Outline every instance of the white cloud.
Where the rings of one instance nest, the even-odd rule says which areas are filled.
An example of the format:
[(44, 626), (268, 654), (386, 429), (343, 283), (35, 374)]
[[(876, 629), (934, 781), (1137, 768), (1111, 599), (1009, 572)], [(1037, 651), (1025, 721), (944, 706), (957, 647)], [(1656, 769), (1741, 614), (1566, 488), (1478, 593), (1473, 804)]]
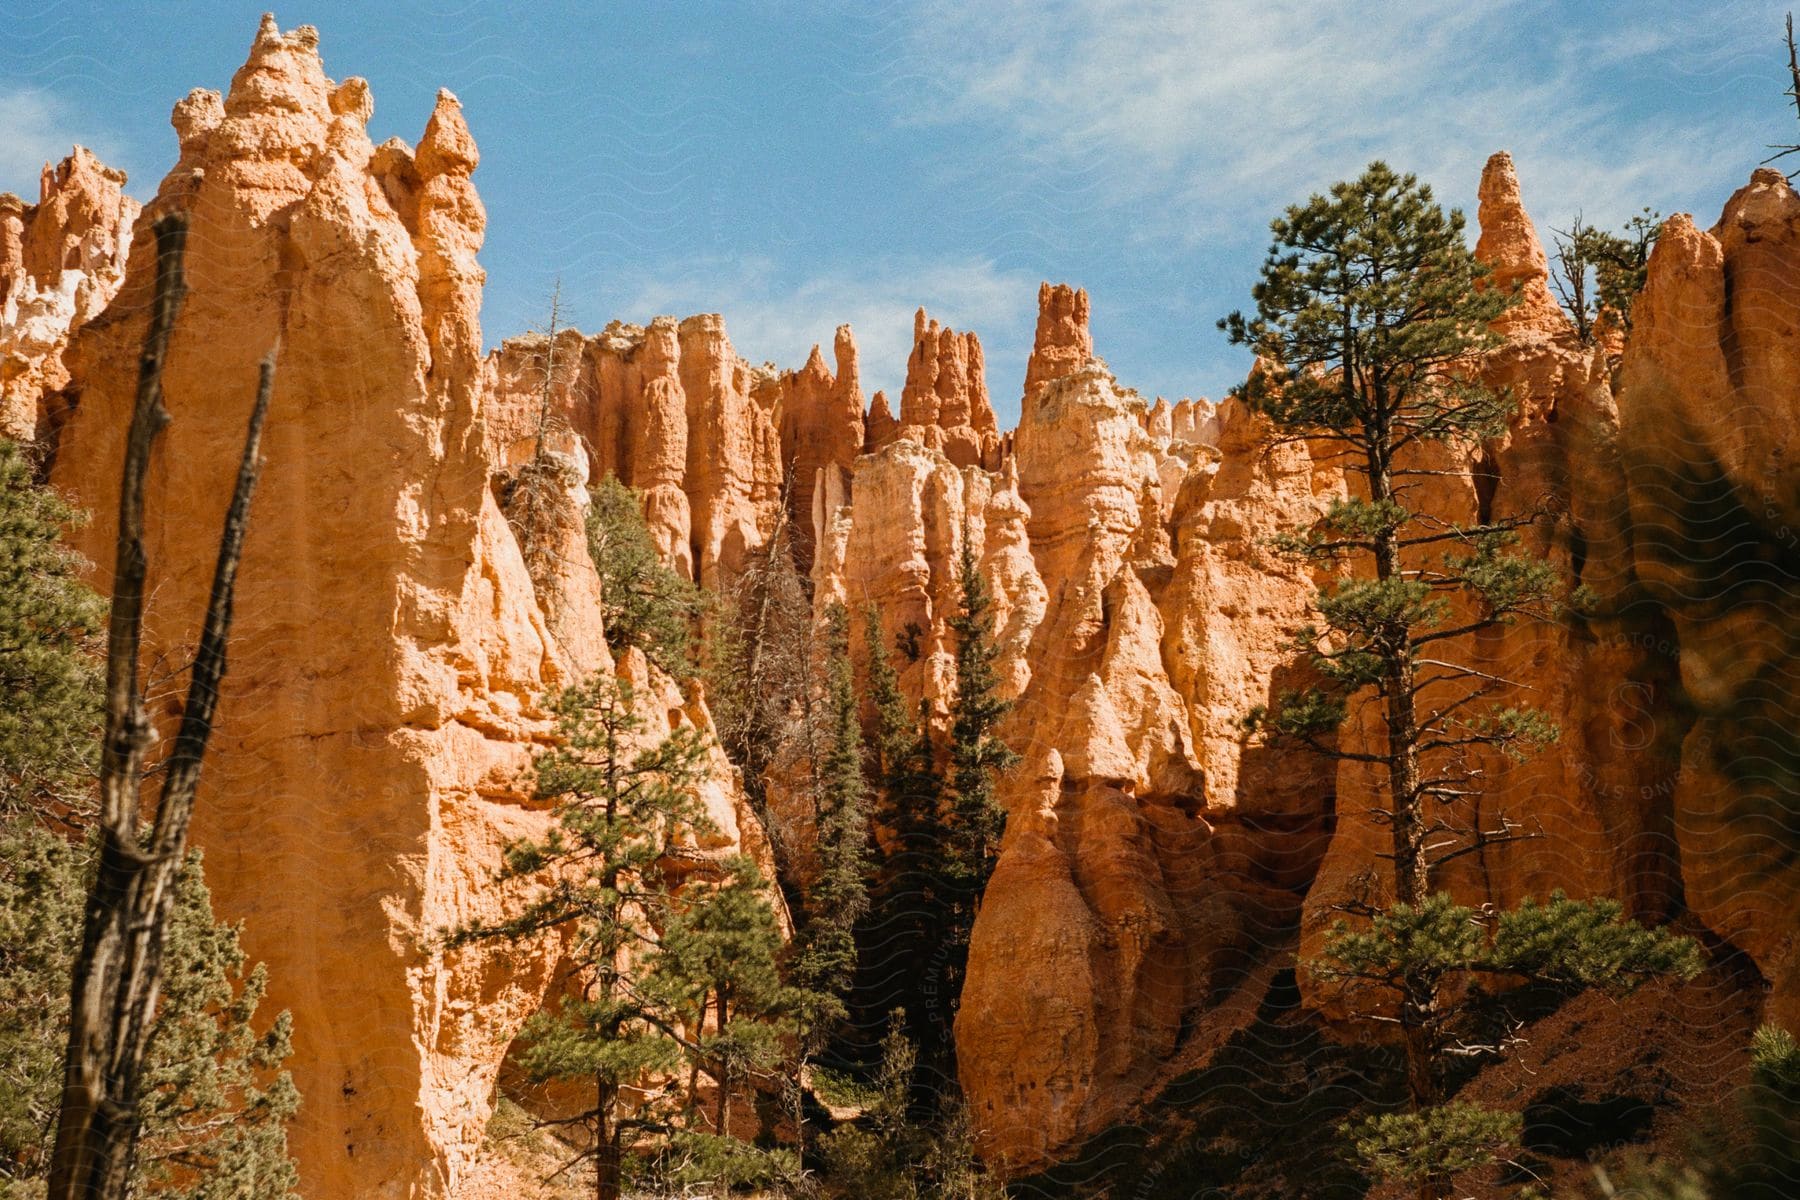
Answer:
[(614, 311), (629, 320), (643, 321), (654, 315), (715, 311), (725, 314), (729, 336), (741, 356), (753, 362), (771, 361), (786, 369), (800, 367), (813, 345), (820, 344), (829, 365), (836, 326), (851, 323), (857, 340), (862, 385), (868, 396), (883, 388), (896, 406), (911, 349), (914, 313), (921, 305), (939, 323), (980, 333), (987, 362), (990, 389), (1001, 405), (1020, 381), (1034, 331), (1038, 279), (998, 269), (988, 261), (926, 261), (876, 258), (795, 279), (784, 277), (769, 259), (698, 261), (676, 270), (626, 281)]
[(34, 203), (38, 198), (40, 173), (44, 164), (66, 157), (76, 141), (87, 141), (77, 135), (77, 129), (65, 106), (50, 94), (33, 89), (0, 90), (0, 191), (11, 191)]
[[(1579, 207), (1601, 221), (1619, 220), (1642, 204), (1686, 197), (1697, 179), (1742, 178), (1757, 146), (1740, 113), (1651, 124), (1632, 108), (1652, 92), (1716, 90), (1722, 75), (1768, 70), (1778, 89), (1779, 13), (1763, 0), (1718, 4), (1701, 23), (1668, 0), (1646, 0), (1622, 26), (1600, 38), (1572, 24), (1568, 8), (1541, 0), (1448, 4), (1438, 0), (1390, 0), (1378, 5), (1286, 0), (1225, 4), (1175, 0), (1006, 0), (972, 7), (953, 0), (927, 0), (904, 51), (907, 69), (891, 93), (907, 123), (992, 122), (1021, 143), (1021, 155), (1045, 155), (1063, 172), (1103, 165), (1109, 201), (1143, 213), (1142, 236), (1194, 240), (1244, 232), (1246, 212), (1264, 214), (1378, 157), (1437, 182), (1451, 200), (1470, 204), (1482, 161), (1495, 149), (1512, 150), (1531, 204), (1543, 221), (1559, 223)], [(1601, 72), (1619, 68), (1638, 72), (1630, 89), (1611, 91)]]

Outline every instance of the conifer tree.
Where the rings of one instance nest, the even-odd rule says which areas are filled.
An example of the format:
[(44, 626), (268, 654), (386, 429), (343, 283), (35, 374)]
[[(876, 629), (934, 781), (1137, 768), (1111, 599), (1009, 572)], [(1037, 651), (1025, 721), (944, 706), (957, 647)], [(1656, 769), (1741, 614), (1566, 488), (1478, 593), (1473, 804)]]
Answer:
[(926, 704), (912, 705), (904, 694), (885, 639), (879, 614), (872, 604), (864, 612), (870, 698), (875, 712), (875, 734), (870, 764), (875, 786), (871, 808), (876, 844), (870, 913), (859, 938), (858, 1024), (874, 1029), (894, 1009), (906, 1012), (913, 1041), (921, 1040), (935, 1005), (924, 989), (940, 982), (931, 977), (944, 926), (943, 908), (947, 902), (940, 865), (945, 839), (942, 810), (944, 783), (937, 766)]
[(670, 675), (682, 680), (694, 674), (692, 642), (695, 625), (704, 613), (705, 595), (698, 587), (661, 562), (643, 514), (642, 496), (610, 473), (593, 486), (587, 520), (587, 540), (601, 583), (601, 600), (606, 640), (615, 650), (635, 646)]
[(906, 1015), (897, 1011), (889, 1015), (880, 1049), (880, 1062), (859, 1121), (836, 1128), (822, 1140), (827, 1194), (851, 1200), (1004, 1200), (1007, 1188), (984, 1167), (974, 1151), (972, 1128), (960, 1101), (953, 1095), (944, 1096), (932, 1122), (922, 1122), (916, 1117), (915, 1082), (919, 1072), (916, 1047), (905, 1037)]
[(1555, 230), (1555, 268), (1550, 279), (1582, 342), (1591, 342), (1600, 317), (1609, 313), (1622, 331), (1630, 330), (1632, 304), (1646, 282), (1649, 253), (1660, 230), (1661, 217), (1647, 207), (1627, 222), (1622, 232), (1616, 234), (1584, 223), (1579, 213), (1568, 230)]
[[(0, 1198), (41, 1196), (61, 1097), (71, 974), (81, 943), (84, 905), (96, 858), (93, 839), (81, 836), (92, 815), (101, 705), (101, 676), (90, 634), (105, 625), (106, 603), (78, 578), (81, 561), (62, 543), (62, 530), (80, 518), (58, 496), (33, 482), (28, 460), (16, 445), (0, 438)], [(260, 1035), (254, 1023), (265, 986), (261, 966), (247, 970), (235, 927), (215, 922), (197, 852), (177, 874), (161, 997), (153, 1016), (137, 1113), (141, 1125), (131, 1179), (138, 1194), (197, 1200), (286, 1196), (296, 1180), (284, 1132), (299, 1100), (281, 1062), (288, 1055), (289, 1021), (284, 1012)]]
[(520, 1064), (533, 1081), (576, 1081), (594, 1086), (592, 1104), (570, 1120), (587, 1128), (591, 1144), (577, 1157), (594, 1162), (597, 1200), (619, 1200), (626, 1153), (662, 1126), (655, 1113), (628, 1111), (623, 1092), (651, 1073), (673, 1071), (682, 1063), (681, 1013), (663, 991), (643, 987), (644, 965), (659, 950), (655, 930), (673, 918), (675, 883), (664, 861), (685, 836), (710, 827), (695, 793), (704, 758), (704, 745), (690, 728), (649, 743), (629, 685), (603, 673), (552, 698), (560, 744), (538, 756), (536, 793), (555, 804), (556, 824), (545, 838), (518, 840), (506, 849), (501, 881), (543, 877), (549, 882), (525, 905), (501, 920), (471, 924), (448, 933), (450, 948), (481, 940), (522, 940), (561, 927), (573, 938), (567, 953), (579, 969), (575, 992), (555, 1010), (536, 1014), (522, 1031)]
[(960, 606), (948, 622), (955, 641), (956, 687), (950, 706), (949, 773), (940, 867), (947, 910), (941, 953), (946, 967), (937, 1018), (943, 1048), (953, 1047), (949, 1032), (960, 998), (973, 926), (985, 888), (998, 859), (1006, 815), (994, 796), (995, 777), (1015, 764), (1017, 757), (994, 733), (1012, 705), (998, 694), (992, 593), (980, 572), (965, 525), (958, 561)]
[(291, 1017), (284, 1011), (259, 1035), (253, 1023), (268, 983), (263, 965), (247, 966), (237, 927), (216, 921), (202, 873), (202, 856), (195, 851), (180, 876), (170, 935), (171, 951), (161, 1007), (148, 1050), (137, 1167), (142, 1193), (179, 1200), (225, 1200), (287, 1196), (299, 1180), (287, 1153), (286, 1126), (298, 1110), (300, 1097), (282, 1064), (291, 1052)]
[[(1520, 520), (1490, 520), (1462, 527), (1415, 508), (1420, 480), (1434, 471), (1419, 455), (1428, 445), (1466, 446), (1503, 433), (1512, 403), (1473, 375), (1480, 355), (1500, 344), (1490, 325), (1516, 298), (1493, 287), (1465, 242), (1462, 215), (1440, 209), (1427, 187), (1377, 161), (1356, 181), (1342, 182), (1272, 222), (1274, 241), (1254, 291), (1256, 314), (1233, 313), (1219, 323), (1232, 341), (1253, 349), (1264, 365), (1238, 393), (1288, 437), (1304, 437), (1351, 475), (1357, 495), (1333, 506), (1319, 527), (1291, 532), (1280, 545), (1301, 557), (1357, 570), (1318, 594), (1322, 625), (1299, 636), (1324, 684), (1282, 696), (1272, 713), (1251, 714), (1278, 738), (1371, 767), (1385, 776), (1385, 792), (1370, 815), (1391, 832), (1389, 893), (1345, 906), (1363, 925), (1339, 921), (1310, 970), (1323, 981), (1346, 985), (1346, 1001), (1369, 1019), (1397, 1024), (1405, 1052), (1406, 1111), (1373, 1117), (1348, 1130), (1360, 1160), (1372, 1173), (1413, 1184), (1422, 1200), (1442, 1195), (1456, 1171), (1492, 1160), (1516, 1133), (1517, 1117), (1449, 1099), (1444, 1071), (1451, 1039), (1468, 1034), (1478, 1006), (1455, 982), (1477, 972), (1528, 978), (1558, 987), (1628, 986), (1655, 973), (1693, 974), (1700, 964), (1692, 942), (1621, 923), (1618, 904), (1552, 899), (1507, 913), (1471, 910), (1434, 891), (1433, 872), (1445, 862), (1524, 835), (1501, 815), (1480, 826), (1460, 816), (1459, 802), (1479, 788), (1482, 753), (1522, 756), (1557, 735), (1543, 713), (1501, 701), (1508, 682), (1457, 658), (1462, 639), (1522, 618), (1551, 619), (1557, 582), (1552, 567), (1514, 552)], [(1335, 737), (1355, 706), (1374, 705), (1380, 735), (1368, 748), (1343, 747)], [(1496, 1039), (1476, 1051), (1499, 1054)]]
[(771, 1075), (782, 1061), (806, 997), (783, 981), (779, 960), (783, 937), (754, 862), (740, 855), (725, 864), (720, 879), (690, 882), (676, 899), (650, 966), (646, 990), (665, 996), (682, 1018), (684, 1047), (695, 1071), (710, 1076), (714, 1089), (710, 1128), (718, 1137), (731, 1137), (730, 1101), (744, 1082)]
[[(167, 974), (147, 1053), (133, 1181), (136, 1195), (177, 1200), (232, 1200), (288, 1197), (298, 1178), (286, 1147), (286, 1126), (298, 1108), (299, 1096), (281, 1065), (290, 1052), (290, 1018), (283, 1012), (260, 1034), (255, 1021), (266, 986), (263, 967), (247, 968), (235, 927), (215, 921), (197, 852), (180, 873), (167, 954)], [(16, 816), (0, 824), (0, 1197), (15, 1200), (42, 1195), (51, 1137), (62, 1090), (62, 1044), (67, 1028), (69, 975), (79, 946), (86, 882), (94, 860), (92, 849)]]
[(30, 463), (17, 444), (0, 437), (0, 815), (93, 806), (89, 793), (97, 764), (101, 710), (100, 673), (92, 641), (105, 622), (105, 602), (79, 579), (80, 560), (62, 541), (62, 531), (78, 517), (56, 494), (33, 483)]
[(1693, 1133), (1685, 1153), (1660, 1155), (1650, 1161), (1636, 1155), (1614, 1169), (1597, 1163), (1595, 1171), (1598, 1195), (1606, 1200), (1789, 1200), (1800, 1181), (1800, 1042), (1785, 1030), (1772, 1024), (1757, 1028), (1751, 1041), (1749, 1079), (1717, 1111), (1707, 1114)]
[(799, 933), (795, 969), (796, 983), (817, 998), (818, 1010), (812, 1016), (806, 1038), (813, 1049), (821, 1047), (833, 1024), (847, 1014), (843, 1004), (855, 982), (857, 962), (856, 929), (869, 910), (868, 878), (871, 867), (861, 725), (849, 647), (849, 618), (843, 604), (832, 604), (826, 614), (824, 711), (828, 738), (815, 789), (817, 811), (815, 849), (817, 872), (806, 899), (805, 922)]

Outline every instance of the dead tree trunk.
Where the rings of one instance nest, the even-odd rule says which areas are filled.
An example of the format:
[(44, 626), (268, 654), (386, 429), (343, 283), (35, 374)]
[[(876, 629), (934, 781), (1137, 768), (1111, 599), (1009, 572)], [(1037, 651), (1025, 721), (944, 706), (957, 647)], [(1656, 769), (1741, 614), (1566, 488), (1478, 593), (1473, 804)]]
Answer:
[(224, 673), (234, 585), (259, 464), (260, 437), (272, 389), (275, 355), (264, 360), (181, 720), (147, 837), (141, 830), (144, 759), (153, 735), (139, 688), (138, 667), (147, 562), (144, 547), (144, 483), (153, 442), (170, 417), (161, 400), (161, 373), (174, 319), (183, 297), (182, 260), (187, 228), (184, 214), (161, 217), (154, 225), (157, 259), (154, 302), (144, 345), (121, 482), (113, 599), (109, 625), (98, 871), (86, 907), (82, 948), (74, 968), (65, 1079), (49, 1181), (48, 1200), (112, 1200), (126, 1195), (136, 1135), (139, 1079), (162, 980), (162, 951), (200, 771)]

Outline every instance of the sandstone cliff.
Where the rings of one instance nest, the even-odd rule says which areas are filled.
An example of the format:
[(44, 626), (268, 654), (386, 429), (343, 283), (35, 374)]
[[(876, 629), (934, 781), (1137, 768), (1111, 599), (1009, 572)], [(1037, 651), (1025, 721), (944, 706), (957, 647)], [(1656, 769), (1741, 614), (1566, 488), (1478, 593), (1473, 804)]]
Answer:
[[(504, 843), (546, 822), (520, 775), (548, 731), (541, 695), (611, 661), (590, 619), (594, 571), (578, 541), (587, 464), (560, 444), (540, 510), (548, 554), (528, 562), (499, 502), (480, 343), (482, 207), (470, 179), (479, 158), (454, 96), (441, 92), (418, 145), (370, 143), (368, 86), (325, 77), (312, 28), (283, 33), (267, 18), (226, 96), (196, 90), (174, 110), (182, 157), (141, 220), (175, 208), (188, 212), (187, 299), (171, 340), (164, 386), (172, 416), (149, 481), (147, 662), (178, 666), (192, 644), (261, 356), (278, 355), (263, 474), (242, 568), (229, 674), (193, 828), (221, 914), (244, 921), (245, 951), (270, 967), (269, 1007), (295, 1013), (294, 1075), (306, 1101), (291, 1137), (305, 1194), (314, 1198), (455, 1196), (477, 1155), (505, 1052), (557, 969), (555, 938), (520, 953), (477, 948), (446, 956), (433, 945), (443, 927), (497, 914), (504, 899), (490, 881)], [(76, 540), (94, 561), (108, 562), (119, 460), (153, 267), (147, 237), (137, 238), (118, 301), (74, 336), (53, 478), (96, 515)], [(680, 383), (705, 406), (736, 399), (735, 377), (705, 364), (723, 338), (705, 319), (682, 331), (697, 366)], [(718, 757), (705, 798), (729, 845), (756, 845), (733, 773)], [(661, 721), (708, 725), (704, 707), (629, 658)], [(724, 530), (734, 517), (713, 506), (697, 513), (699, 528)]]
[(0, 436), (27, 441), (40, 436), (42, 395), (67, 383), (64, 352), (73, 330), (98, 314), (115, 296), (123, 280), (133, 225), (141, 206), (123, 192), (125, 174), (102, 165), (85, 147), (76, 146), (70, 156), (42, 171), (38, 203), (29, 206), (12, 193), (0, 194)]
[(1791, 1029), (1800, 1023), (1800, 957), (1794, 914), (1800, 901), (1800, 788), (1800, 739), (1795, 732), (1800, 693), (1800, 624), (1792, 604), (1800, 569), (1800, 444), (1800, 310), (1793, 282), (1800, 271), (1800, 199), (1779, 171), (1764, 168), (1731, 198), (1714, 228), (1702, 232), (1682, 213), (1668, 219), (1651, 258), (1648, 282), (1637, 303), (1621, 374), (1620, 458), (1629, 492), (1629, 554), (1645, 605), (1664, 616), (1678, 655), (1680, 705), (1672, 714), (1678, 749), (1659, 739), (1686, 903), (1715, 931), (1749, 953), (1773, 987), (1769, 1011)]
[[(735, 577), (747, 554), (770, 537), (781, 509), (785, 462), (804, 458), (816, 467), (854, 453), (847, 447), (860, 441), (861, 399), (856, 383), (854, 342), (845, 327), (839, 338), (839, 384), (821, 364), (782, 378), (744, 362), (733, 349), (720, 315), (706, 314), (681, 320), (659, 316), (646, 327), (616, 322), (590, 338), (571, 330), (560, 332), (553, 350), (541, 334), (511, 339), (489, 356), (489, 401), (483, 406), (489, 451), (496, 461), (515, 464), (530, 456), (543, 411), (560, 428), (571, 431), (584, 449), (593, 478), (610, 473), (644, 493), (647, 516), (666, 560), (703, 585), (718, 589)], [(784, 400), (817, 420), (784, 422)], [(855, 406), (855, 442), (849, 431), (851, 404)]]
[[(443, 92), (418, 144), (370, 144), (368, 86), (325, 77), (313, 32), (265, 25), (227, 95), (195, 91), (174, 109), (182, 156), (143, 217), (85, 151), (48, 174), (36, 207), (0, 197), (0, 377), (10, 430), (57, 432), (53, 477), (96, 514), (78, 545), (102, 563), (152, 264), (132, 224), (175, 207), (190, 212), (189, 297), (171, 348), (166, 389), (173, 418), (152, 477), (150, 655), (177, 664), (190, 645), (259, 358), (279, 354), (265, 476), (246, 553), (230, 676), (195, 830), (222, 913), (245, 919), (245, 949), (270, 965), (272, 1005), (294, 1009), (303, 1113), (293, 1138), (308, 1196), (453, 1197), (470, 1177), (506, 1047), (560, 970), (555, 938), (518, 955), (433, 950), (438, 928), (499, 909), (490, 877), (503, 843), (544, 823), (520, 773), (547, 734), (543, 692), (595, 669), (636, 681), (661, 725), (711, 722), (699, 694), (604, 646), (582, 527), (586, 485), (609, 471), (640, 490), (664, 559), (718, 589), (787, 521), (816, 604), (875, 605), (885, 638), (917, 631), (902, 685), (941, 718), (952, 695), (957, 566), (965, 539), (993, 591), (1008, 741), (1024, 761), (1001, 785), (1009, 827), (975, 932), (955, 1036), (983, 1152), (1012, 1171), (1038, 1166), (1131, 1111), (1174, 1061), (1240, 1014), (1278, 955), (1314, 949), (1338, 902), (1378, 884), (1377, 775), (1257, 742), (1242, 718), (1307, 678), (1294, 644), (1321, 579), (1270, 549), (1271, 535), (1313, 522), (1348, 486), (1340, 472), (1233, 400), (1145, 403), (1095, 357), (1086, 292), (1045, 283), (1017, 430), (997, 429), (980, 340), (919, 315), (898, 411), (878, 392), (866, 412), (850, 328), (794, 371), (750, 366), (714, 314), (511, 339), (482, 357), (476, 149), (453, 96)], [(1462, 815), (1485, 826), (1504, 817), (1548, 834), (1460, 860), (1442, 879), (1463, 900), (1507, 904), (1554, 889), (1620, 897), (1637, 916), (1691, 913), (1750, 957), (1773, 986), (1773, 1013), (1800, 1021), (1793, 721), (1800, 630), (1787, 602), (1799, 571), (1794, 298), (1800, 200), (1775, 171), (1758, 172), (1710, 233), (1673, 217), (1658, 246), (1615, 389), (1606, 345), (1583, 346), (1558, 308), (1510, 158), (1498, 154), (1483, 172), (1478, 253), (1522, 300), (1498, 325), (1506, 344), (1474, 369), (1519, 400), (1510, 429), (1490, 444), (1444, 449), (1423, 505), (1449, 519), (1527, 518), (1524, 546), (1592, 595), (1578, 616), (1472, 640), (1457, 651), (1560, 722), (1563, 740), (1528, 763), (1482, 759), (1483, 795)], [(716, 755), (705, 799), (723, 833), (714, 849), (769, 854), (728, 763)], [(1342, 736), (1376, 747), (1366, 720)]]

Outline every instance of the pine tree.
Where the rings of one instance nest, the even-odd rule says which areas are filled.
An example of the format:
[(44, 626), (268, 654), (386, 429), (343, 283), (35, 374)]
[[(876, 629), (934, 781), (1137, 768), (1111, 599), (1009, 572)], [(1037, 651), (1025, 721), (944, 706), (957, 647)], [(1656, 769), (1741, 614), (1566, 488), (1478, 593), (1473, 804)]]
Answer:
[[(286, 1125), (298, 1108), (299, 1097), (281, 1064), (290, 1052), (290, 1021), (283, 1012), (259, 1035), (254, 1026), (266, 984), (262, 967), (247, 968), (235, 927), (215, 922), (197, 852), (178, 875), (179, 894), (170, 933), (165, 986), (149, 1042), (133, 1180), (137, 1194), (183, 1200), (246, 1200), (289, 1196), (297, 1178), (286, 1148)], [(15, 816), (0, 826), (0, 1198), (41, 1197), (62, 1082), (62, 1041), (66, 1037), (69, 973), (79, 945), (87, 876), (93, 871), (93, 850)]]
[(1752, 1036), (1749, 1080), (1728, 1102), (1701, 1123), (1682, 1162), (1671, 1155), (1659, 1161), (1628, 1161), (1615, 1181), (1604, 1165), (1594, 1168), (1600, 1196), (1615, 1200), (1788, 1200), (1800, 1182), (1800, 1041), (1779, 1026), (1763, 1025)]
[(299, 1108), (299, 1094), (281, 1065), (291, 1052), (291, 1018), (285, 1011), (260, 1035), (252, 1024), (266, 990), (267, 975), (261, 963), (247, 969), (237, 927), (215, 921), (199, 852), (194, 852), (182, 872), (170, 936), (171, 952), (161, 1008), (149, 1046), (137, 1166), (143, 1192), (183, 1200), (238, 1200), (287, 1196), (297, 1184), (297, 1172), (287, 1156), (286, 1124)]
[(711, 1131), (719, 1137), (730, 1137), (730, 1102), (740, 1085), (757, 1077), (770, 1077), (783, 1060), (805, 997), (783, 981), (779, 963), (783, 936), (754, 862), (740, 855), (725, 864), (720, 879), (689, 882), (677, 899), (651, 962), (647, 990), (664, 997), (681, 1016), (691, 1067), (711, 1077), (714, 1089)]
[(30, 464), (17, 445), (0, 437), (0, 815), (91, 807), (91, 782), (97, 765), (101, 711), (99, 668), (92, 641), (105, 622), (105, 603), (78, 578), (82, 560), (64, 545), (61, 532), (78, 517), (55, 493), (34, 484)]
[(937, 1015), (942, 1051), (954, 1050), (950, 1034), (964, 979), (972, 930), (985, 888), (998, 859), (1006, 814), (993, 795), (996, 775), (1009, 769), (1018, 758), (994, 733), (1012, 705), (999, 695), (991, 592), (980, 572), (965, 525), (958, 563), (960, 606), (948, 622), (955, 641), (956, 685), (950, 706), (949, 777), (940, 867), (947, 910), (940, 951), (945, 967)]
[(626, 1110), (624, 1091), (653, 1073), (674, 1071), (682, 1061), (679, 1012), (663, 997), (641, 986), (645, 964), (658, 950), (656, 930), (673, 918), (676, 883), (665, 861), (685, 837), (711, 827), (695, 792), (703, 767), (705, 746), (690, 728), (649, 743), (629, 685), (602, 673), (551, 698), (560, 744), (540, 755), (535, 765), (537, 794), (555, 804), (556, 825), (543, 840), (519, 840), (507, 847), (500, 881), (544, 878), (547, 884), (528, 903), (503, 920), (477, 923), (448, 932), (449, 948), (484, 940), (518, 941), (558, 928), (569, 931), (568, 955), (578, 967), (577, 990), (554, 1011), (537, 1013), (522, 1030), (520, 1064), (533, 1082), (570, 1081), (593, 1084), (594, 1100), (578, 1117), (592, 1138), (579, 1157), (594, 1162), (598, 1200), (619, 1200), (625, 1155), (659, 1124), (652, 1114)]
[(945, 1097), (933, 1122), (924, 1124), (916, 1118), (915, 1081), (919, 1072), (917, 1050), (904, 1034), (906, 1015), (898, 1011), (889, 1015), (881, 1044), (880, 1064), (859, 1121), (838, 1127), (822, 1140), (827, 1194), (852, 1200), (1003, 1200), (1007, 1190), (975, 1156), (971, 1125), (961, 1104), (953, 1095)]
[(588, 547), (600, 578), (604, 628), (608, 644), (616, 650), (634, 646), (670, 675), (682, 680), (694, 675), (693, 630), (705, 611), (705, 593), (661, 561), (644, 517), (642, 496), (609, 473), (593, 487), (587, 521)]
[(834, 1024), (848, 1013), (843, 1004), (855, 982), (858, 957), (854, 932), (869, 911), (868, 880), (871, 864), (860, 716), (849, 649), (848, 611), (840, 604), (833, 604), (826, 610), (825, 716), (828, 738), (816, 786), (816, 874), (806, 899), (805, 921), (799, 933), (794, 972), (797, 984), (817, 998), (806, 1035), (810, 1049), (821, 1049)]
[(1646, 282), (1649, 253), (1660, 230), (1661, 217), (1648, 208), (1628, 221), (1622, 233), (1612, 233), (1584, 223), (1578, 213), (1569, 230), (1555, 230), (1555, 267), (1551, 279), (1559, 298), (1574, 323), (1577, 335), (1585, 344), (1592, 341), (1601, 316), (1608, 313), (1622, 332), (1630, 329), (1632, 304)]
[[(1502, 817), (1484, 828), (1461, 818), (1457, 804), (1477, 787), (1482, 752), (1521, 756), (1557, 736), (1544, 714), (1497, 700), (1506, 682), (1456, 658), (1464, 639), (1522, 618), (1550, 619), (1557, 582), (1552, 567), (1514, 552), (1521, 518), (1457, 526), (1411, 507), (1420, 479), (1432, 473), (1419, 456), (1428, 445), (1464, 446), (1503, 433), (1512, 402), (1472, 376), (1471, 366), (1500, 343), (1490, 324), (1517, 298), (1493, 288), (1465, 242), (1462, 215), (1440, 209), (1426, 186), (1379, 163), (1272, 222), (1274, 241), (1253, 294), (1257, 314), (1232, 313), (1219, 326), (1265, 364), (1238, 393), (1288, 437), (1306, 437), (1359, 483), (1361, 496), (1334, 504), (1320, 527), (1286, 535), (1281, 548), (1319, 563), (1362, 569), (1320, 592), (1316, 604), (1324, 625), (1299, 636), (1324, 685), (1282, 696), (1273, 713), (1252, 714), (1278, 738), (1383, 772), (1387, 791), (1372, 816), (1391, 833), (1391, 902), (1365, 901), (1346, 907), (1366, 925), (1337, 924), (1311, 970), (1321, 980), (1349, 985), (1347, 1000), (1370, 1019), (1396, 1023), (1404, 1046), (1408, 1112), (1373, 1117), (1348, 1131), (1365, 1166), (1384, 1177), (1409, 1180), (1423, 1200), (1441, 1195), (1455, 1171), (1491, 1160), (1516, 1130), (1516, 1118), (1445, 1100), (1447, 1038), (1464, 1028), (1471, 1000), (1452, 983), (1475, 971), (1516, 972), (1560, 987), (1627, 986), (1652, 973), (1690, 975), (1700, 967), (1692, 942), (1622, 924), (1617, 904), (1565, 900), (1499, 914), (1478, 913), (1433, 892), (1432, 872), (1447, 861), (1523, 835)], [(1368, 750), (1339, 747), (1335, 738), (1355, 702), (1376, 705), (1381, 737)]]
[(873, 1029), (893, 1009), (907, 1012), (914, 1041), (929, 1035), (926, 1025), (937, 1008), (934, 998), (942, 981), (935, 974), (948, 900), (943, 887), (941, 857), (946, 838), (943, 820), (944, 781), (937, 766), (926, 702), (913, 705), (903, 693), (887, 647), (878, 611), (871, 604), (864, 613), (870, 696), (875, 712), (875, 734), (870, 764), (875, 786), (871, 813), (876, 842), (870, 912), (859, 934), (861, 982), (856, 990), (858, 1024)]
[[(101, 677), (90, 634), (105, 625), (106, 604), (77, 578), (82, 562), (62, 543), (62, 530), (79, 518), (58, 496), (33, 483), (28, 463), (16, 445), (0, 438), (0, 1197), (41, 1196), (62, 1092), (71, 972), (81, 944), (84, 907), (96, 857), (93, 839), (80, 836), (95, 811), (93, 792), (100, 732)], [(247, 971), (235, 928), (215, 922), (197, 853), (179, 871), (160, 1001), (153, 1016), (138, 1109), (141, 1126), (132, 1179), (140, 1194), (195, 1200), (285, 1196), (296, 1180), (284, 1132), (299, 1100), (281, 1064), (288, 1054), (289, 1020), (284, 1012), (260, 1035), (253, 1028), (265, 985), (261, 966)]]

